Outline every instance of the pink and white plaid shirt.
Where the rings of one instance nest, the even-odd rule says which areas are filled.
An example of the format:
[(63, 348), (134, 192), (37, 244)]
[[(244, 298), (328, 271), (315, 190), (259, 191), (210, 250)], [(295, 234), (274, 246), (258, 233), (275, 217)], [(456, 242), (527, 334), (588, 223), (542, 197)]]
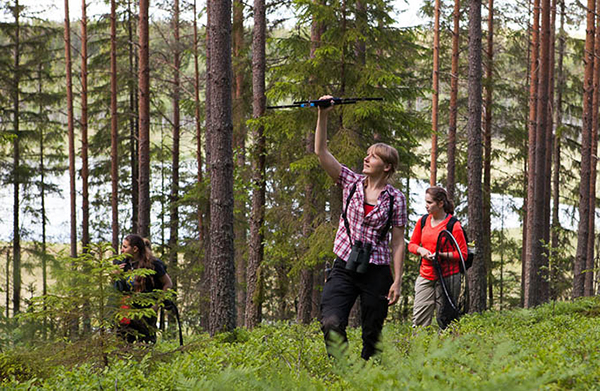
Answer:
[[(402, 227), (406, 225), (407, 219), (405, 195), (389, 184), (380, 194), (376, 206), (368, 215), (364, 217), (364, 182), (367, 177), (355, 173), (343, 164), (340, 175), (336, 184), (343, 188), (343, 208), (346, 207), (347, 198), (353, 185), (357, 182), (357, 188), (351, 199), (347, 214), (353, 244), (356, 240), (360, 240), (364, 243), (371, 243), (373, 247), (371, 254), (370, 263), (378, 265), (388, 265), (391, 261), (391, 252), (389, 247), (391, 232), (394, 226)], [(333, 251), (342, 260), (347, 261), (351, 250), (351, 243), (348, 237), (343, 219), (340, 215), (339, 225), (334, 243)], [(383, 241), (379, 241), (379, 237), (387, 222), (390, 203), (390, 193), (394, 198), (394, 203), (390, 230)]]

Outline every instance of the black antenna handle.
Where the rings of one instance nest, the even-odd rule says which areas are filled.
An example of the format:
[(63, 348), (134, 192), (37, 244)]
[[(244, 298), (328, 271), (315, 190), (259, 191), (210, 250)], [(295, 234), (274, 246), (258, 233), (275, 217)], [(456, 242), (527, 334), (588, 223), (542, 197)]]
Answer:
[(366, 98), (340, 98), (334, 97), (330, 99), (317, 100), (297, 101), (290, 105), (274, 106), (268, 106), (267, 109), (291, 108), (320, 107), (327, 107), (331, 106), (332, 100), (335, 105), (354, 104), (360, 101), (382, 101), (383, 98), (372, 97)]

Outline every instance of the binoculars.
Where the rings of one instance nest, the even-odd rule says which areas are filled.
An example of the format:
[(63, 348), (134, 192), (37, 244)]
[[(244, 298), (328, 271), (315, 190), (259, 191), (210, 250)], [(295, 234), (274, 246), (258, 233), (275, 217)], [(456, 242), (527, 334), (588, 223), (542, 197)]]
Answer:
[(350, 255), (346, 264), (346, 269), (362, 274), (366, 272), (369, 264), (369, 261), (372, 249), (372, 243), (367, 243), (363, 245), (362, 241), (356, 240), (352, 246)]

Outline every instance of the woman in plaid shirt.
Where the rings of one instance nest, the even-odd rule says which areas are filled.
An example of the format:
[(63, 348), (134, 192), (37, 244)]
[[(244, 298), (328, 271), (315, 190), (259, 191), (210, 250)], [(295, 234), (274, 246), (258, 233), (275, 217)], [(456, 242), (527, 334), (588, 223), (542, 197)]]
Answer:
[[(345, 350), (347, 344), (346, 329), (350, 312), (356, 299), (360, 296), (363, 347), (361, 357), (366, 360), (382, 350), (377, 346), (389, 305), (395, 304), (399, 299), (405, 251), (404, 230), (406, 223), (406, 203), (404, 195), (388, 183), (398, 163), (399, 158), (396, 149), (383, 143), (375, 144), (369, 148), (363, 162), (362, 175), (357, 174), (338, 162), (327, 148), (327, 118), (334, 105), (333, 99), (329, 108), (319, 108), (315, 139), (315, 151), (323, 168), (343, 189), (344, 209), (334, 243), (334, 252), (337, 256), (323, 290), (321, 309), (321, 322), (328, 353), (333, 356), (336, 352), (334, 333), (342, 343), (337, 349)], [(365, 269), (353, 267), (358, 248), (371, 248), (370, 255), (357, 257), (365, 261)], [(333, 98), (329, 95), (319, 98), (323, 100)], [(390, 267), (393, 263), (393, 275)]]

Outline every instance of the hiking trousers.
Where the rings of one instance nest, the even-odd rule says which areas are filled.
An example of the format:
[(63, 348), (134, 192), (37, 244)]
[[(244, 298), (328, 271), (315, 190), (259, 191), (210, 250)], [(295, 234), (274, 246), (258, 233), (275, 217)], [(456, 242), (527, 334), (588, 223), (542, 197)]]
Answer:
[(347, 343), (346, 329), (350, 312), (357, 298), (360, 297), (360, 302), (363, 348), (360, 356), (367, 361), (375, 353), (381, 351), (378, 344), (384, 321), (388, 313), (388, 304), (387, 295), (393, 280), (389, 265), (378, 265), (370, 264), (365, 273), (361, 274), (345, 269), (347, 263), (338, 258), (335, 262), (323, 289), (321, 307), (321, 322), (328, 354), (334, 356), (341, 350), (345, 350)]
[[(415, 285), (415, 293), (413, 317), (413, 326), (427, 326), (431, 325), (434, 312), (436, 310), (436, 318), (440, 328), (445, 329), (449, 323), (448, 319), (448, 303), (442, 286), (439, 280), (429, 280), (419, 275), (416, 280)], [(448, 292), (455, 303), (460, 293), (461, 284), (460, 275), (461, 274), (457, 273), (444, 278)]]

